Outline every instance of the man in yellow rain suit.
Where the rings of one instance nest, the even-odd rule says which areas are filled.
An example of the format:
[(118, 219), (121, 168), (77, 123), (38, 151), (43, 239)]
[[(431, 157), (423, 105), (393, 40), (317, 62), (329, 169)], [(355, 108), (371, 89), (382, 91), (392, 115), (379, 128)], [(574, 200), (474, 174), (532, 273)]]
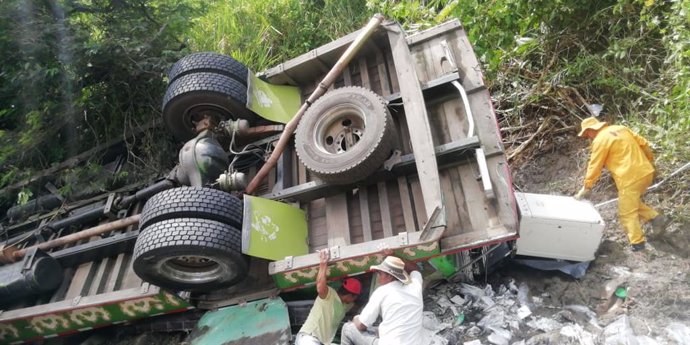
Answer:
[(586, 197), (599, 178), (603, 167), (607, 168), (615, 181), (618, 192), (619, 218), (621, 224), (626, 232), (633, 251), (645, 249), (645, 237), (640, 224), (640, 218), (647, 222), (651, 220), (652, 225), (655, 231), (662, 232), (669, 222), (667, 218), (642, 202), (640, 198), (653, 181), (655, 168), (653, 164), (653, 155), (648, 141), (625, 126), (613, 125), (600, 121), (592, 116), (583, 120), (581, 125), (582, 129), (578, 135), (592, 140), (591, 151), (583, 188), (575, 196), (576, 200)]

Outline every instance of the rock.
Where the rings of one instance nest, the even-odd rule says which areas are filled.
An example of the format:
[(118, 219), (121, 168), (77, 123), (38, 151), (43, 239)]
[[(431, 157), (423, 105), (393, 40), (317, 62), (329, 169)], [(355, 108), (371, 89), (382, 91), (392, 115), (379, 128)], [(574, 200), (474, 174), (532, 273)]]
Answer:
[(466, 335), (473, 338), (478, 337), (480, 334), (481, 336), (482, 331), (479, 327), (475, 326), (472, 326), (467, 330)]
[(519, 284), (519, 286), (517, 294), (517, 298), (520, 304), (523, 305), (530, 306), (529, 297), (529, 288), (527, 284), (523, 282)]
[(508, 345), (510, 340), (512, 336), (511, 332), (506, 330), (502, 328), (494, 327), (488, 327), (493, 332), (486, 338), (491, 343), (497, 345)]
[(477, 325), (485, 330), (489, 329), (491, 327), (497, 327), (499, 328), (504, 326), (505, 322), (505, 313), (502, 309), (498, 308), (494, 308), (481, 319), (477, 324)]
[(567, 325), (562, 328), (559, 332), (562, 336), (566, 337), (570, 340), (576, 340), (579, 344), (584, 345), (595, 345), (595, 336), (592, 334), (586, 331), (580, 326), (576, 324), (574, 325)]
[(464, 341), (463, 345), (482, 345), (481, 341), (477, 340), (471, 340), (473, 341), (465, 342)]
[(665, 330), (666, 335), (671, 339), (676, 341), (678, 344), (682, 344), (690, 339), (690, 327), (683, 324), (677, 322), (673, 322), (666, 327)]
[(560, 323), (552, 319), (539, 317), (539, 318), (531, 320), (527, 322), (527, 326), (534, 329), (540, 330), (544, 332), (551, 332), (559, 329), (563, 326)]
[(464, 303), (465, 305), (466, 300), (461, 297), (462, 296), (456, 295), (449, 300), (453, 303), (459, 306), (462, 306)]
[(522, 320), (531, 315), (532, 313), (530, 309), (530, 308), (525, 305), (522, 305), (517, 311), (517, 315), (520, 320)]

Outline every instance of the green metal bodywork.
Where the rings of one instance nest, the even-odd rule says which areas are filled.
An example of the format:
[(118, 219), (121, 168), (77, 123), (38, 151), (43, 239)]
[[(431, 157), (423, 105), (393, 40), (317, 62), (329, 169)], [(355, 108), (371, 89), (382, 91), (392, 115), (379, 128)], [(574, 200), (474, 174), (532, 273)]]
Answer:
[(272, 344), (280, 345), (289, 343), (291, 335), (290, 323), (287, 306), (281, 298), (259, 300), (240, 305), (223, 308), (208, 312), (201, 318), (191, 336), (191, 345), (211, 345), (222, 344), (226, 345), (237, 344)]
[(286, 123), (292, 119), (301, 106), (301, 102), (300, 89), (294, 86), (280, 85), (273, 85), (266, 82), (253, 75), (253, 73), (249, 73), (248, 84), (247, 108), (264, 118), (275, 122)]
[[(328, 277), (339, 277), (355, 275), (367, 272), (372, 265), (380, 264), (383, 260), (385, 256), (380, 252), (337, 261), (328, 266)], [(277, 287), (284, 290), (299, 288), (308, 285), (314, 284), (318, 270), (318, 265), (282, 272), (272, 275)], [(394, 250), (394, 255), (412, 261), (418, 261), (440, 253), (440, 247), (437, 241)]]
[(119, 291), (113, 294), (120, 294), (125, 299), (112, 299), (102, 303), (95, 301), (91, 304), (88, 296), (78, 300), (55, 303), (32, 308), (37, 312), (14, 316), (11, 311), (0, 315), (0, 344), (12, 344), (33, 341), (77, 332), (133, 320), (169, 313), (186, 311), (191, 308), (188, 302), (173, 294), (151, 287), (152, 291), (148, 292), (127, 295)]
[(298, 208), (284, 203), (248, 195), (244, 195), (244, 215), (242, 241), (242, 250), (244, 254), (271, 260), (278, 260), (290, 256), (303, 255), (309, 252), (307, 241), (308, 237), (308, 227), (305, 212)]

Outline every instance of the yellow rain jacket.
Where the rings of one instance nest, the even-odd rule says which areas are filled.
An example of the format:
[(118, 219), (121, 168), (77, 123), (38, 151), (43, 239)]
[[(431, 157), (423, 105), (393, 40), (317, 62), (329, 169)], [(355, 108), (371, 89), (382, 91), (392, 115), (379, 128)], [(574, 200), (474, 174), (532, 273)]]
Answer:
[(584, 182), (584, 187), (589, 190), (594, 186), (601, 174), (601, 169), (605, 166), (610, 172), (619, 190), (630, 185), (648, 175), (654, 173), (653, 155), (648, 141), (624, 126), (618, 125), (610, 125), (599, 130), (591, 145), (591, 154)]

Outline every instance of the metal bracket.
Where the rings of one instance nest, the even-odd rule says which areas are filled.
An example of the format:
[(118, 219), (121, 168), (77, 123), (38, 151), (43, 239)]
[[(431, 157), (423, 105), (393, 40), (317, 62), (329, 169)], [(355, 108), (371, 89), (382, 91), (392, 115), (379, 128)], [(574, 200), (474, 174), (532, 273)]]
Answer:
[(115, 213), (112, 212), (116, 210), (116, 206), (115, 202), (116, 198), (116, 194), (114, 193), (110, 193), (112, 194), (109, 194), (106, 202), (104, 206), (103, 213), (105, 216), (112, 220), (116, 217)]
[(285, 265), (285, 269), (291, 269), (293, 266), (293, 256), (286, 256), (284, 260)]
[(83, 296), (79, 295), (75, 297), (72, 300), (71, 304), (74, 306), (78, 305), (82, 297)]
[(22, 272), (24, 271), (31, 270), (31, 267), (33, 263), (34, 259), (38, 252), (38, 248), (35, 247), (29, 250), (28, 250), (22, 262)]
[(400, 150), (394, 150), (390, 157), (385, 161), (383, 165), (384, 169), (390, 171), (396, 164), (402, 162), (401, 157), (402, 155)]
[(445, 56), (441, 58), (441, 62), (442, 62), (444, 57), (446, 58), (449, 63), (454, 69), (456, 72), (458, 69), (457, 64), (456, 64), (454, 56), (450, 47), (447, 40), (443, 40), (439, 43), (443, 49), (445, 53)]
[(492, 186), (485, 155), (482, 148), (475, 149), (477, 161), (481, 178), (482, 185), (484, 192), (485, 196), (489, 199), (495, 199), (496, 196)]
[(330, 258), (332, 259), (336, 259), (340, 258), (340, 246), (334, 246), (330, 248)]
[[(440, 238), (445, 230), (446, 226), (445, 224), (441, 225), (437, 224), (437, 221), (439, 221), (439, 218), (445, 210), (442, 206), (437, 206), (432, 213), (422, 230), (419, 239), (422, 242), (430, 240), (434, 238)], [(437, 231), (435, 229), (441, 229)]]
[(148, 293), (150, 286), (150, 284), (144, 282), (141, 287), (140, 289), (140, 293), (143, 294), (144, 294)]
[(409, 243), (408, 232), (400, 232), (398, 235), (399, 242), (401, 246), (404, 246), (408, 244)]
[(54, 195), (62, 202), (64, 203), (65, 201), (65, 199), (60, 193), (56, 186), (51, 183), (52, 182), (47, 182), (44, 187)]

